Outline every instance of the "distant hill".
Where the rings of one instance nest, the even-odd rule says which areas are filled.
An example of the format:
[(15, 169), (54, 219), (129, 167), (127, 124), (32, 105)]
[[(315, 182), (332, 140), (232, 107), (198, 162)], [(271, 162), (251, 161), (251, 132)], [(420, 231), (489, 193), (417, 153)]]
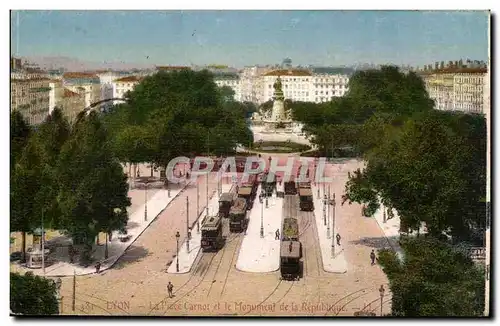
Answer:
[(25, 57), (21, 57), (24, 63), (25, 60), (31, 63), (37, 64), (40, 68), (49, 70), (62, 68), (67, 71), (103, 70), (111, 69), (112, 70), (130, 70), (135, 68), (140, 69), (154, 68), (153, 64), (145, 65), (147, 64), (138, 64), (122, 62), (96, 62), (84, 61), (74, 58), (59, 56), (50, 57), (46, 56), (29, 56)]

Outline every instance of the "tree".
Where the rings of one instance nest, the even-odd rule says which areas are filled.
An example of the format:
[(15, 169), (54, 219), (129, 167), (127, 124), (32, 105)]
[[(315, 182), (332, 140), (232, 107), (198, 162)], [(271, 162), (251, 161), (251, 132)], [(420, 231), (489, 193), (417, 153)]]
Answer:
[(227, 86), (223, 86), (218, 88), (218, 90), (221, 97), (222, 101), (226, 102), (230, 102), (235, 100), (234, 95), (235, 97), (235, 92), (231, 87)]
[(418, 230), (423, 222), (427, 226), (428, 233), (438, 238), (444, 233), (452, 236), (455, 242), (469, 240), (470, 229), (484, 227), (485, 211), (484, 198), (486, 181), (484, 160), (486, 151), (484, 118), (480, 116), (467, 116), (463, 114), (435, 111), (431, 111), (415, 115), (412, 119), (407, 120), (401, 128), (386, 128), (380, 139), (380, 144), (365, 155), (368, 161), (366, 170), (355, 173), (346, 186), (346, 197), (351, 201), (368, 203), (373, 208), (378, 207), (379, 197), (386, 206), (397, 209), (403, 224), (411, 229)]
[(378, 260), (389, 279), (392, 296), (392, 315), (404, 317), (423, 317), (446, 316), (452, 317), (463, 316), (482, 316), (484, 309), (484, 271), (478, 267), (466, 256), (449, 245), (434, 239), (415, 238), (406, 240), (401, 242), (404, 253), (404, 260), (400, 261), (395, 253), (390, 250), (381, 250)]
[(245, 119), (248, 113), (255, 108), (248, 104), (225, 100), (213, 79), (213, 75), (207, 71), (196, 72), (189, 70), (184, 71), (168, 73), (160, 72), (143, 80), (129, 95), (129, 102), (121, 106), (110, 114), (117, 114), (117, 118), (107, 117), (107, 124), (113, 128), (120, 126), (123, 131), (113, 131), (112, 135), (116, 150), (121, 159), (129, 159), (133, 155), (139, 155), (141, 160), (146, 157), (158, 166), (165, 167), (171, 159), (177, 156), (194, 155), (207, 150), (218, 153), (231, 153), (238, 143), (246, 143), (253, 138)]
[(10, 154), (10, 166), (12, 170), (15, 164), (20, 156), (27, 142), (31, 132), (31, 128), (30, 127), (20, 112), (16, 110), (11, 112), (10, 119), (10, 143), (11, 147)]
[(62, 149), (57, 170), (60, 190), (58, 198), (62, 216), (62, 224), (71, 236), (75, 245), (83, 245), (84, 250), (80, 262), (86, 265), (91, 261), (90, 253), (96, 237), (100, 231), (107, 231), (120, 229), (125, 227), (128, 217), (114, 212), (117, 207), (125, 214), (127, 206), (130, 206), (130, 200), (127, 196), (128, 186), (121, 166), (111, 150), (106, 129), (99, 119), (97, 113), (92, 112), (87, 116), (83, 115), (78, 117), (69, 140), (64, 145)]
[(55, 283), (51, 280), (36, 276), (29, 272), (24, 275), (21, 275), (17, 273), (10, 273), (10, 309), (14, 314), (33, 315), (51, 315), (58, 314), (59, 310), (57, 296), (57, 291)]

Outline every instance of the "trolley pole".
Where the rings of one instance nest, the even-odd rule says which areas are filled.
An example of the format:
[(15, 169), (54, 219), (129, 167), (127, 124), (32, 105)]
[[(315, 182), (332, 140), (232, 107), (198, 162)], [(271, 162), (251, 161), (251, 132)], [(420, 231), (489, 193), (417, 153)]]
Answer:
[(44, 211), (42, 208), (41, 215), (41, 224), (42, 222), (41, 229), (41, 239), (42, 263), (43, 273), (44, 277), (46, 275), (45, 270), (45, 239), (44, 220)]
[(261, 202), (261, 222), (260, 233), (260, 237), (263, 238), (264, 236), (263, 218), (264, 205)]
[(199, 220), (200, 216), (199, 205), (199, 189), (198, 178), (196, 178), (196, 182), (197, 196), (196, 207), (197, 229), (197, 233), (200, 233), (200, 229)]
[(329, 239), (331, 235), (330, 228), (331, 205), (330, 198), (330, 186), (328, 189), (328, 203), (327, 226), (327, 238)]
[(145, 186), (145, 204), (144, 217), (144, 221), (147, 221), (147, 194), (148, 184), (146, 181)]
[(209, 178), (209, 174), (207, 171), (206, 178), (206, 217), (208, 217), (209, 213), (209, 189), (208, 184)]
[(332, 227), (332, 256), (335, 256), (335, 224), (336, 204), (335, 191), (333, 194), (333, 205)]
[(72, 311), (75, 311), (76, 299), (76, 270), (74, 270), (73, 279), (73, 284), (72, 301)]
[(186, 224), (187, 238), (186, 242), (187, 248), (188, 253), (189, 251), (189, 242), (190, 238), (189, 223), (189, 197), (186, 197)]

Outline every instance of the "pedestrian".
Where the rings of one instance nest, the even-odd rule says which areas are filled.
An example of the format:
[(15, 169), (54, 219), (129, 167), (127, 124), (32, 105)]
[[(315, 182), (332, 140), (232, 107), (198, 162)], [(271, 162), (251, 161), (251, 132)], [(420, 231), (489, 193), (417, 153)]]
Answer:
[(275, 233), (275, 240), (279, 240), (280, 238), (280, 232), (278, 228)]
[(173, 296), (173, 284), (169, 281), (167, 286), (167, 290), (168, 292), (169, 298), (172, 298)]
[(336, 236), (337, 245), (340, 246), (340, 243), (341, 237), (339, 233), (337, 233)]
[(370, 255), (371, 261), (371, 265), (374, 265), (375, 263), (376, 256), (374, 250), (372, 250)]
[(99, 262), (97, 262), (95, 266), (96, 270), (96, 272), (98, 275), (100, 271), (101, 263)]

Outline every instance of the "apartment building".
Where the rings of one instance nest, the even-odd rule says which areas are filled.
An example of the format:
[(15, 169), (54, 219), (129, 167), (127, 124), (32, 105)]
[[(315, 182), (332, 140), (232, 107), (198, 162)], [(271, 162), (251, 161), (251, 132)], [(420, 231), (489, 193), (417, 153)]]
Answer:
[(250, 67), (245, 67), (241, 70), (240, 75), (240, 83), (241, 101), (245, 102), (246, 101), (256, 103), (261, 103), (266, 102), (263, 100), (264, 96), (264, 80), (261, 76), (273, 70), (273, 68), (266, 66), (252, 66)]
[[(114, 80), (112, 84), (113, 86), (113, 93), (112, 97), (115, 98), (125, 98), (126, 93), (133, 90), (136, 85), (140, 83), (140, 82), (143, 78), (142, 77), (134, 76), (127, 76)], [(118, 104), (121, 102), (119, 101), (114, 101), (114, 104)]]
[(61, 93), (62, 93), (60, 98), (58, 98), (57, 105), (62, 111), (67, 118), (70, 123), (73, 123), (76, 119), (77, 115), (86, 107), (86, 99), (85, 94), (74, 92), (66, 88), (63, 88)]
[(263, 87), (264, 85), (262, 102), (270, 101), (273, 98), (274, 90), (273, 86), (279, 76), (282, 79), (283, 91), (285, 98), (294, 101), (310, 101), (313, 90), (312, 86), (313, 76), (311, 72), (307, 70), (295, 69), (277, 69), (264, 74), (263, 77)]
[(327, 102), (332, 100), (336, 97), (342, 97), (347, 93), (349, 80), (350, 76), (354, 71), (351, 69), (326, 67), (311, 68), (313, 74), (311, 95), (309, 101), (317, 103)]
[(468, 113), (484, 113), (489, 103), (489, 99), (485, 96), (485, 92), (489, 92), (486, 87), (487, 77), (487, 67), (483, 62), (467, 60), (466, 65), (460, 60), (455, 62), (449, 61), (446, 67), (443, 61), (439, 63), (437, 62), (433, 65), (425, 65), (423, 70), (418, 72), (422, 77), (429, 95), (435, 102), (435, 109), (440, 110), (460, 111)]
[(11, 110), (18, 110), (25, 118), (29, 124), (36, 125), (42, 123), (49, 114), (50, 89), (48, 78), (31, 78), (29, 79), (11, 79), (10, 87), (11, 93)]
[(92, 73), (73, 72), (63, 73), (63, 86), (73, 92), (84, 95), (85, 99), (85, 108), (96, 102), (101, 100), (101, 94), (100, 79), (96, 74)]

